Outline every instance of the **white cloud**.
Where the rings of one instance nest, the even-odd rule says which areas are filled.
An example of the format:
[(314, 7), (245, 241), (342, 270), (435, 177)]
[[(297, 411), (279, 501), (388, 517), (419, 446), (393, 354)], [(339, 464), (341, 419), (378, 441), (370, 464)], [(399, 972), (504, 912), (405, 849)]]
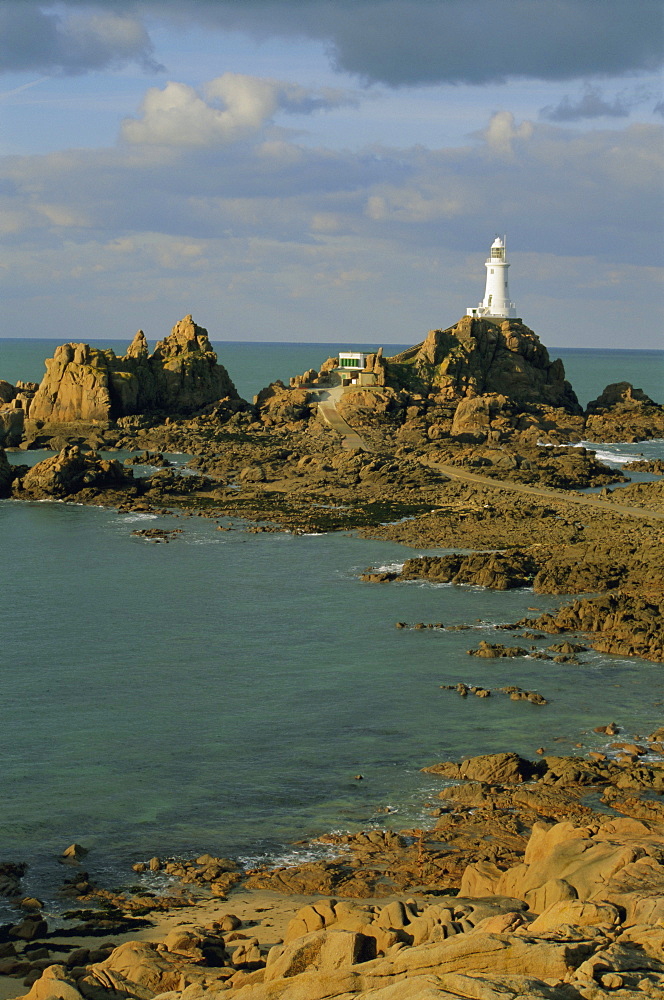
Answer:
[(525, 141), (531, 139), (534, 133), (534, 128), (531, 122), (525, 121), (516, 127), (513, 114), (508, 111), (501, 111), (493, 114), (485, 134), (486, 142), (490, 151), (500, 157), (508, 160), (514, 158), (514, 140)]
[[(314, 90), (293, 84), (236, 73), (227, 72), (203, 85), (201, 96), (192, 86), (170, 81), (162, 88), (150, 88), (143, 99), (139, 118), (126, 118), (122, 125), (122, 136), (127, 142), (138, 144), (202, 147), (234, 142), (256, 133), (272, 120), (277, 112), (307, 114), (356, 102), (357, 98), (340, 90), (328, 89)], [(279, 155), (279, 145), (277, 141), (264, 147), (265, 155)]]
[[(483, 256), (495, 231), (508, 233), (512, 254), (547, 260), (541, 275), (531, 263), (527, 292), (515, 262), (512, 294), (533, 312), (557, 294), (566, 309), (583, 309), (583, 296), (597, 293), (603, 334), (616, 319), (605, 304), (620, 299), (656, 315), (660, 300), (650, 269), (660, 245), (661, 224), (656, 214), (662, 169), (661, 128), (656, 125), (589, 131), (518, 120), (501, 110), (466, 145), (403, 149), (377, 148), (343, 152), (299, 146), (293, 135), (273, 124), (277, 115), (320, 95), (271, 80), (225, 73), (199, 91), (177, 82), (148, 90), (139, 117), (123, 124), (122, 141), (114, 148), (0, 159), (0, 188), (6, 233), (0, 259), (2, 294), (9, 302), (49, 300), (53, 317), (78, 295), (78, 308), (115, 317), (119, 295), (130, 329), (146, 322), (139, 315), (130, 320), (132, 302), (148, 301), (160, 311), (170, 304), (177, 315), (195, 310), (196, 301), (223, 304), (259, 338), (251, 317), (272, 315), (283, 340), (309, 325), (331, 341), (338, 322), (375, 323), (403, 343), (435, 323), (452, 322), (481, 294)], [(448, 304), (442, 314), (427, 317), (428, 303), (443, 296)], [(296, 297), (303, 314), (299, 320), (290, 310)], [(574, 262), (562, 269), (549, 266), (550, 260)]]

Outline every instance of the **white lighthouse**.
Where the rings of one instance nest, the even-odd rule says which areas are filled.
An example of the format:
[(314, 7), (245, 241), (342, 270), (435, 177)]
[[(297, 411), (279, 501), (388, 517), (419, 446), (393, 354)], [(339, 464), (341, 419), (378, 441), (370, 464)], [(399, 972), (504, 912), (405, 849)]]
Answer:
[(508, 272), (509, 264), (506, 259), (506, 240), (497, 236), (491, 247), (489, 257), (485, 263), (486, 271), (486, 286), (484, 298), (478, 305), (467, 309), (467, 315), (479, 318), (497, 318), (501, 319), (510, 318), (516, 318), (515, 304), (510, 301), (508, 283)]

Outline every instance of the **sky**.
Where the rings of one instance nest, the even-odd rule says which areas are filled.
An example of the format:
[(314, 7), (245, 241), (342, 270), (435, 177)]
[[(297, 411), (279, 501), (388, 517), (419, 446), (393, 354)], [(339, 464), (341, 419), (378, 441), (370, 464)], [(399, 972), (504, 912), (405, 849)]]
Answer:
[(662, 269), (662, 8), (659, 0), (75, 0), (0, 0), (0, 291), (3, 321), (0, 337), (129, 340), (139, 327), (156, 341), (188, 312), (218, 340), (406, 344), (421, 341), (429, 329), (450, 327), (483, 297), (487, 252), (496, 234), (506, 234), (511, 296), (523, 321), (550, 347), (664, 348)]

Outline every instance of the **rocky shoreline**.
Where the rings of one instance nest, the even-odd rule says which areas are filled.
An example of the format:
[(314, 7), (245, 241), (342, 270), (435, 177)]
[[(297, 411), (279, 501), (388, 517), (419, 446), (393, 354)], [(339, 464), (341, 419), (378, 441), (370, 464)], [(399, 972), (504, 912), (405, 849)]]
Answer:
[[(626, 478), (578, 442), (664, 438), (664, 408), (627, 383), (613, 383), (583, 411), (559, 363), (520, 321), (463, 320), (395, 357), (368, 356), (361, 385), (341, 386), (334, 358), (285, 385), (273, 382), (250, 403), (240, 398), (201, 328), (188, 316), (150, 353), (140, 330), (123, 357), (82, 344), (63, 345), (49, 361), (43, 384), (0, 382), (0, 496), (27, 501), (57, 499), (167, 515), (241, 519), (251, 531), (359, 531), (362, 536), (452, 552), (409, 559), (398, 574), (367, 568), (366, 585), (414, 581), (505, 589), (523, 587), (573, 598), (556, 611), (503, 626), (508, 631), (563, 636), (538, 658), (577, 664), (581, 647), (663, 662), (664, 494), (661, 480), (607, 490)], [(9, 860), (0, 869), (0, 891), (18, 904), (24, 916), (0, 928), (0, 981), (7, 997), (26, 993), (30, 1000), (203, 1000), (223, 992), (243, 1000), (428, 1000), (434, 998), (597, 1000), (606, 997), (664, 997), (664, 729), (643, 738), (602, 723), (620, 737), (608, 751), (563, 758), (538, 747), (531, 761), (506, 752), (427, 768), (443, 782), (428, 830), (372, 831), (323, 839), (333, 857), (325, 861), (248, 872), (224, 858), (137, 862), (174, 880), (168, 895), (95, 886), (86, 875), (82, 851), (70, 852), (71, 874), (64, 887), (73, 909), (66, 931), (48, 928), (39, 901), (21, 896), (22, 864)], [(32, 467), (10, 464), (1, 445), (18, 453), (47, 446), (58, 453)], [(336, 413), (363, 446), (350, 448), (318, 405), (333, 393)], [(482, 643), (469, 653), (489, 658), (534, 655), (523, 646)], [(179, 528), (134, 530), (139, 542), (178, 542)], [(511, 686), (499, 693), (541, 707), (545, 696)], [(169, 451), (192, 455), (186, 475), (168, 465)], [(491, 689), (458, 685), (459, 696), (493, 697)], [(604, 486), (601, 503), (574, 492)], [(136, 464), (151, 466), (148, 476), (134, 475)], [(113, 455), (125, 450), (134, 453), (125, 463)]]
[(40, 901), (19, 895), (24, 866), (4, 864), (0, 888), (25, 915), (0, 929), (0, 983), (4, 996), (25, 995), (29, 1000), (204, 999), (224, 993), (239, 1000), (394, 1000), (399, 997), (492, 1000), (527, 997), (569, 1000), (663, 996), (664, 990), (664, 728), (636, 740), (611, 723), (596, 729), (618, 736), (606, 753), (591, 751), (586, 756), (560, 757), (543, 751), (536, 761), (504, 752), (426, 767), (442, 783), (430, 828), (392, 832), (378, 829), (321, 838), (333, 855), (326, 860), (270, 869), (243, 871), (232, 860), (204, 855), (192, 861), (153, 859), (133, 865), (136, 873), (164, 871), (172, 885), (164, 896), (138, 889), (111, 892), (91, 884), (83, 868), (86, 852), (75, 844), (65, 852), (74, 867), (63, 888), (73, 903), (68, 927), (50, 930), (40, 911)]

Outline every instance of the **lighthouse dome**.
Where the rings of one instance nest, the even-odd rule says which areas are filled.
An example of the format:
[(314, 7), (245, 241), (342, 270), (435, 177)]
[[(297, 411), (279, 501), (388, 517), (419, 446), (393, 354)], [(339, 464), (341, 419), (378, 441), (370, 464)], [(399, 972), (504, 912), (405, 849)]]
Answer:
[(505, 245), (503, 240), (498, 236), (497, 236), (491, 246), (490, 253), (490, 259), (496, 261), (505, 261)]

